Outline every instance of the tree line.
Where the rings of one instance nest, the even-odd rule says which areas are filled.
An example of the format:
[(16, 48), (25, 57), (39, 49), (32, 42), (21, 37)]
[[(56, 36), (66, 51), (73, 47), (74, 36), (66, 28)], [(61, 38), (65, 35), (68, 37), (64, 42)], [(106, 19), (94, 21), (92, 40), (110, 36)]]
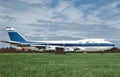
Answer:
[[(19, 49), (11, 47), (8, 47), (4, 48), (0, 48), (0, 53), (44, 53), (48, 52), (47, 53), (52, 51), (41, 51), (37, 50), (39, 51), (35, 50), (27, 49), (27, 50), (23, 48), (21, 49)], [(118, 48), (114, 48), (107, 50), (103, 51), (102, 52), (102, 53), (114, 53), (120, 53), (120, 49)], [(95, 52), (87, 52), (90, 53), (100, 53), (101, 51), (97, 51)], [(79, 53), (83, 53), (85, 51), (81, 52), (76, 52)], [(74, 50), (72, 53), (76, 53)], [(54, 51), (53, 51), (51, 52), (56, 52)]]
[(38, 54), (38, 51), (34, 50), (28, 49), (27, 50), (23, 48), (21, 49), (19, 49), (11, 47), (8, 47), (4, 48), (0, 48), (0, 53), (36, 53), (37, 52)]

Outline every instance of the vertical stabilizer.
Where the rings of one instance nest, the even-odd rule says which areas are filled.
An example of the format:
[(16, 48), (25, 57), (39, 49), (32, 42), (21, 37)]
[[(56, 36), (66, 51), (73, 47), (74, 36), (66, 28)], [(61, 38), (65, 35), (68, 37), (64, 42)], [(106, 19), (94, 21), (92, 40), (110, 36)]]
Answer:
[(24, 42), (26, 42), (28, 40), (26, 39), (19, 33), (12, 27), (6, 27), (6, 29), (8, 32), (9, 37), (11, 41)]

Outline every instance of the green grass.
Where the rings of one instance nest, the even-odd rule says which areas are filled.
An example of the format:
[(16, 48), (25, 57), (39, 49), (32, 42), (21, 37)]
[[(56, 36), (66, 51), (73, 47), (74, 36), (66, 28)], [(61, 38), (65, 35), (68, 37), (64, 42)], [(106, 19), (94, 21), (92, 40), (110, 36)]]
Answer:
[(96, 53), (91, 54), (91, 53), (71, 53), (64, 55), (56, 55), (52, 53), (51, 54), (47, 53), (1, 53), (0, 56), (0, 77), (120, 77), (120, 54), (118, 53), (107, 53), (102, 55), (98, 53), (94, 54)]

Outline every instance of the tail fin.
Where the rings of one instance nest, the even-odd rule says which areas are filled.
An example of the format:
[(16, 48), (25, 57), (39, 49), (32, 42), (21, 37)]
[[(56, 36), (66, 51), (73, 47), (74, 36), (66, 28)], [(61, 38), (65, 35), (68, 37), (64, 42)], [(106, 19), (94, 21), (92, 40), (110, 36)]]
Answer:
[(26, 39), (19, 33), (12, 27), (6, 27), (6, 29), (8, 32), (9, 37), (11, 41), (24, 42), (26, 42), (28, 40)]

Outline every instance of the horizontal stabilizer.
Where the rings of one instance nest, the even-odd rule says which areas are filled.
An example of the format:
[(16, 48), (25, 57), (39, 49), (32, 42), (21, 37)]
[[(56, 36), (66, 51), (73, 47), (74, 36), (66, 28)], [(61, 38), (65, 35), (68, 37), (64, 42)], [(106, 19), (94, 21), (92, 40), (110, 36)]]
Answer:
[(15, 45), (16, 44), (21, 44), (19, 42), (11, 41), (0, 41), (1, 42), (7, 43)]
[(21, 47), (30, 47), (30, 44), (25, 43), (23, 44), (19, 42), (11, 41), (0, 41), (0, 42), (9, 43), (9, 44)]

